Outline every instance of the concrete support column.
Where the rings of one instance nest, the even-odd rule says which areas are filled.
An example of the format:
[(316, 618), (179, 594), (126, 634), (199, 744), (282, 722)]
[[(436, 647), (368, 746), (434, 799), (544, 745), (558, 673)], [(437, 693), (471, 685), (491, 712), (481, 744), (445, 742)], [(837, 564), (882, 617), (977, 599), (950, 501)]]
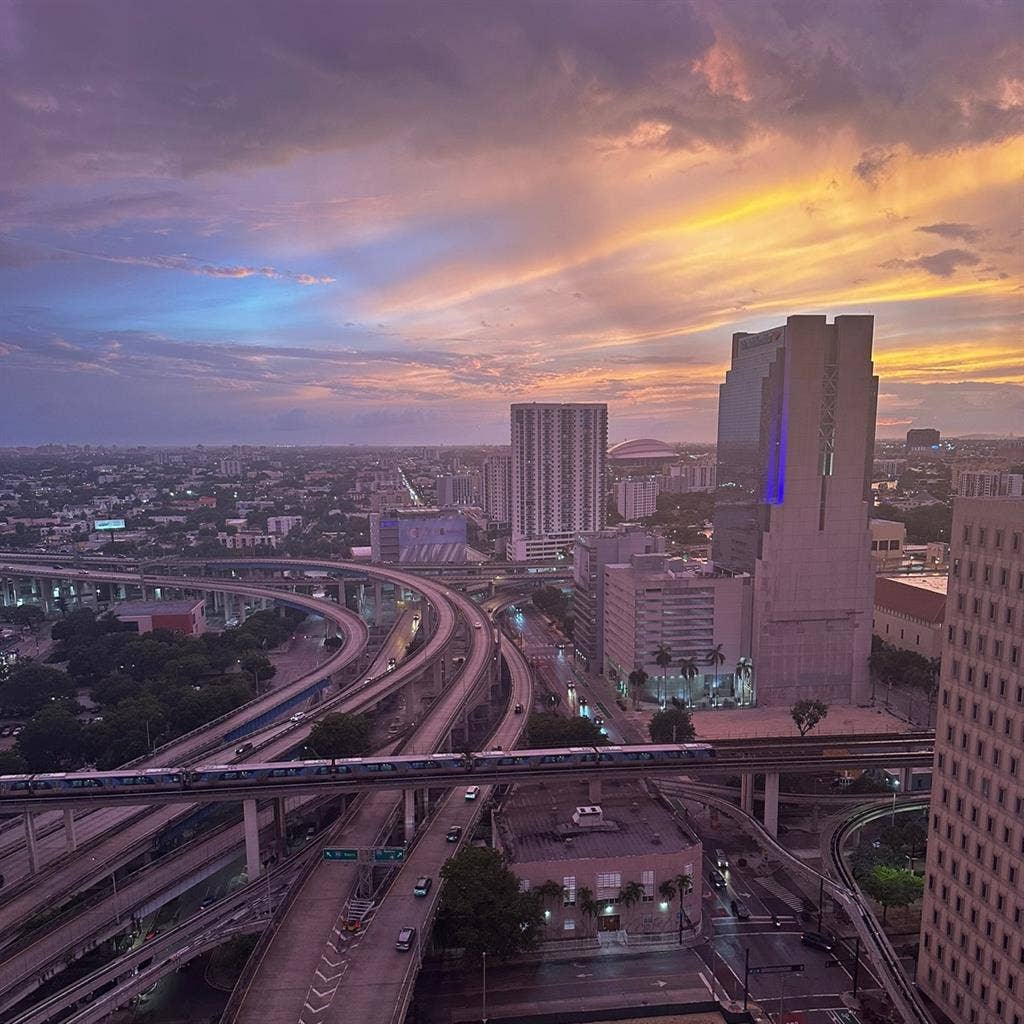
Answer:
[(374, 597), (373, 624), (378, 626), (383, 624), (383, 583), (375, 580), (373, 590)]
[(741, 776), (740, 799), (740, 809), (745, 813), (749, 815), (753, 815), (754, 805), (754, 773), (750, 772), (743, 772)]
[(273, 801), (274, 819), (274, 832), (277, 843), (283, 848), (284, 843), (286, 836), (286, 798), (282, 797), (278, 797)]
[(764, 808), (764, 824), (767, 831), (775, 838), (778, 833), (779, 772), (766, 772), (765, 777)]
[(38, 854), (33, 816), (31, 811), (26, 811), (23, 815), (30, 873), (33, 874), (37, 873), (39, 869)]
[(909, 794), (912, 790), (912, 769), (908, 767), (900, 769), (900, 794)]
[(64, 828), (67, 852), (74, 852), (77, 848), (77, 841), (76, 826), (72, 809), (66, 808), (64, 811)]
[(412, 841), (415, 835), (416, 827), (416, 789), (407, 788), (403, 790), (404, 802), (404, 838), (407, 843)]
[(593, 778), (588, 781), (588, 798), (591, 804), (600, 804), (602, 797), (602, 783), (600, 778)]
[(257, 809), (257, 801), (253, 799), (243, 800), (243, 808), (245, 843), (247, 873), (249, 882), (259, 877), (261, 868), (259, 838), (259, 825)]

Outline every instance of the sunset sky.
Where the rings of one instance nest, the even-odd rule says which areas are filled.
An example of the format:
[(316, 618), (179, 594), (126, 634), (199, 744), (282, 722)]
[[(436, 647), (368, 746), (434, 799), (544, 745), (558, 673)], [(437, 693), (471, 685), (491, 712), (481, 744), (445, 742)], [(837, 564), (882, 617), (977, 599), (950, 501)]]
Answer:
[(1023, 62), (1021, 4), (987, 0), (698, 0), (672, 3), (551, 0), (358, 2), (0, 0), (0, 443), (455, 443), (507, 441), (510, 401), (608, 401), (611, 439), (712, 440), (732, 331), (761, 331), (793, 313), (874, 313), (876, 369), (880, 376), (879, 436), (935, 425), (945, 433), (1024, 432), (1024, 343), (1021, 331)]

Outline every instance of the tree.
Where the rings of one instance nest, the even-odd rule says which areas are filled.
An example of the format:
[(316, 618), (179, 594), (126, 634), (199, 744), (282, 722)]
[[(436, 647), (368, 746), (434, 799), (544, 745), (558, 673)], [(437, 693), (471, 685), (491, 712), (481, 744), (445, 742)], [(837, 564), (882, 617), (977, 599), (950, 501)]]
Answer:
[(85, 746), (83, 727), (63, 704), (53, 704), (38, 711), (25, 725), (16, 743), (17, 753), (23, 758), (31, 772), (48, 772), (72, 770), (81, 765)]
[(648, 723), (648, 730), (652, 742), (661, 744), (670, 743), (683, 743), (691, 741), (695, 736), (695, 732), (690, 711), (675, 707), (668, 707), (654, 714)]
[(705, 657), (706, 663), (714, 669), (714, 683), (712, 693), (712, 707), (716, 706), (719, 680), (719, 674), (721, 666), (727, 660), (722, 650), (723, 644), (719, 643), (709, 650)]
[(796, 702), (791, 709), (791, 714), (801, 737), (805, 736), (808, 732), (815, 728), (827, 716), (829, 708), (827, 704), (817, 700), (807, 699)]
[(74, 681), (66, 672), (38, 662), (26, 661), (11, 669), (7, 678), (0, 688), (0, 706), (14, 708), (25, 713), (34, 713), (55, 699), (71, 697), (75, 691)]
[(738, 684), (738, 702), (742, 705), (744, 684), (749, 681), (752, 675), (753, 663), (750, 657), (745, 656), (741, 656), (737, 661), (735, 668), (735, 677)]
[(659, 894), (665, 902), (670, 904), (678, 895), (679, 899), (679, 942), (682, 943), (683, 921), (683, 899), (693, 891), (693, 881), (690, 875), (682, 874), (665, 880), (659, 885)]
[(639, 693), (641, 693), (649, 678), (646, 672), (642, 668), (636, 667), (629, 675), (628, 680), (631, 697), (635, 711), (639, 706)]
[(365, 716), (339, 713), (327, 715), (313, 726), (308, 739), (308, 745), (320, 758), (329, 758), (333, 764), (339, 759), (359, 756), (365, 752), (368, 745), (370, 730), (369, 722)]
[(645, 894), (645, 890), (642, 884), (635, 881), (630, 881), (620, 888), (618, 899), (627, 909), (630, 909), (641, 901)]
[(268, 681), (276, 675), (276, 668), (265, 655), (255, 652), (250, 652), (242, 655), (240, 662), (241, 669), (249, 674), (254, 678), (257, 694), (259, 691), (259, 682)]
[(4, 750), (0, 752), (0, 775), (7, 775), (24, 774), (28, 772), (28, 765), (23, 757), (13, 750)]
[(692, 680), (700, 674), (700, 671), (696, 661), (692, 656), (686, 656), (681, 659), (680, 664), (680, 672), (687, 682), (687, 703), (692, 706), (693, 702), (692, 695)]
[(590, 719), (579, 716), (568, 717), (548, 712), (530, 714), (527, 723), (524, 747), (533, 749), (572, 746), (598, 746), (607, 744), (607, 737), (602, 734), (599, 727)]
[(593, 891), (586, 887), (581, 887), (577, 889), (577, 905), (588, 922), (588, 932), (600, 911), (600, 906), (594, 897)]
[(886, 921), (887, 912), (890, 907), (905, 907), (916, 901), (922, 895), (924, 883), (923, 879), (910, 870), (879, 864), (860, 882), (862, 890), (883, 907), (883, 925)]
[(520, 891), (519, 880), (507, 866), (503, 855), (494, 849), (466, 846), (442, 866), (441, 877), (444, 883), (437, 920), (437, 935), (445, 948), (462, 948), (472, 959), (479, 959), (483, 953), (499, 957), (507, 957), (536, 948), (541, 936), (543, 924), (542, 899), (535, 893)]
[(663, 679), (663, 686), (664, 692), (658, 696), (660, 697), (662, 704), (668, 691), (667, 682), (667, 670), (672, 662), (672, 654), (670, 646), (663, 643), (659, 643), (656, 650), (655, 659), (656, 664), (662, 669)]
[(27, 627), (34, 630), (44, 621), (45, 617), (43, 610), (39, 606), (24, 604), (11, 608), (3, 609), (2, 619), (16, 626)]

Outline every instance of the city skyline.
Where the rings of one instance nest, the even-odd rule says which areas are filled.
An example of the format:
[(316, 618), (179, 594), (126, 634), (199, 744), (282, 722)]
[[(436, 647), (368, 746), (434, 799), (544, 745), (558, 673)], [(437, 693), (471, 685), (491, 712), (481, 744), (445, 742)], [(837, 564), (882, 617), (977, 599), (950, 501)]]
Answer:
[(6, 385), (0, 443), (443, 443), (504, 441), (509, 404), (523, 400), (608, 403), (613, 439), (644, 436), (711, 442), (732, 333), (777, 327), (789, 313), (874, 314), (880, 437), (901, 437), (910, 426), (937, 426), (945, 435), (1022, 432), (1024, 375), (1018, 338), (1021, 235), (1004, 211), (1017, 208), (1021, 97), (1012, 6), (998, 2), (891, 6), (705, 3), (686, 5), (592, 5), (423, 6), (397, 3), (306, 7), (301, 18), (281, 5), (162, 6), (146, 13), (108, 3), (0, 5), (6, 145), (0, 166), (0, 372)]

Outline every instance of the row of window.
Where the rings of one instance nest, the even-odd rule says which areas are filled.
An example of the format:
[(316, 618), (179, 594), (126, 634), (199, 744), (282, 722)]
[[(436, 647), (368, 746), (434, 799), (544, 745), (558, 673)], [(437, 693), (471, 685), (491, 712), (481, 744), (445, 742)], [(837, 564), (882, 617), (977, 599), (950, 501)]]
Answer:
[(1013, 531), (1007, 541), (1006, 532), (1001, 528), (992, 528), (970, 524), (963, 525), (962, 539), (964, 546), (975, 546), (983, 549), (1008, 550), (1013, 553), (1018, 553), (1024, 550), (1024, 534), (1019, 531)]
[[(991, 672), (983, 670), (979, 673), (973, 664), (968, 663), (963, 673), (962, 680), (967, 686), (973, 686), (980, 681), (982, 690), (987, 693), (992, 693), (992, 676)], [(1001, 699), (1009, 696), (1011, 691), (1009, 682), (1007, 678), (999, 677), (996, 693)], [(962, 667), (961, 662), (955, 658), (950, 661), (949, 677), (960, 682)], [(1024, 686), (1017, 684), (1015, 688), (1017, 704), (1024, 704)], [(944, 701), (944, 706), (948, 706), (948, 701)], [(1001, 645), (997, 641), (997, 645), (1001, 650)], [(948, 696), (948, 691), (944, 691), (944, 695)]]
[[(1018, 667), (1021, 663), (1021, 649), (1019, 644), (1007, 644), (1000, 638), (993, 638), (991, 645), (991, 657), (996, 660), (1007, 659), (1011, 665)], [(989, 654), (989, 638), (986, 633), (979, 632), (974, 635), (970, 629), (960, 629), (960, 648), (971, 650), (973, 641), (973, 652), (983, 657)], [(956, 645), (956, 627), (952, 624), (947, 627), (947, 639), (950, 645)]]
[[(987, 1006), (979, 1007), (966, 998), (962, 989), (958, 988), (953, 994), (952, 1005), (950, 1001), (950, 984), (948, 979), (944, 978), (940, 982), (938, 992), (941, 1001), (955, 1008), (959, 1020), (965, 1021), (969, 1024), (990, 1024), (990, 1018), (979, 1015), (983, 1012), (987, 1013)], [(1019, 1013), (1014, 1012), (1011, 1018), (1005, 1018), (1006, 1002), (1000, 995), (994, 998), (994, 1008), (1000, 1022), (1005, 1021), (1009, 1024), (1024, 1024), (1024, 1020)], [(935, 992), (936, 971), (934, 967), (928, 966), (926, 978), (928, 986)], [(989, 984), (982, 982), (979, 987), (979, 997), (983, 1003), (989, 999)], [(969, 990), (973, 989), (973, 972), (965, 972), (972, 975)], [(930, 936), (926, 935), (926, 944)]]
[[(977, 563), (973, 560), (967, 560), (965, 577), (969, 581), (980, 579), (984, 584), (993, 585), (998, 578), (998, 587), (1009, 588), (1015, 576), (1016, 591), (1024, 592), (1024, 571), (1018, 570), (1014, 573), (1009, 567), (1003, 566), (994, 567), (987, 563), (983, 565), (981, 573), (979, 578)], [(961, 578), (961, 558), (955, 558), (951, 570), (951, 575), (957, 579)]]
[[(1003, 625), (1012, 626), (1016, 624), (1016, 607), (1009, 605), (1005, 606), (1001, 616), (999, 612), (999, 603), (990, 599), (987, 602), (987, 620), (994, 623), (1000, 618)], [(971, 597), (961, 592), (957, 596), (957, 611), (966, 613), (969, 607), (970, 613), (977, 617), (981, 616), (986, 605), (986, 601), (980, 596)]]

